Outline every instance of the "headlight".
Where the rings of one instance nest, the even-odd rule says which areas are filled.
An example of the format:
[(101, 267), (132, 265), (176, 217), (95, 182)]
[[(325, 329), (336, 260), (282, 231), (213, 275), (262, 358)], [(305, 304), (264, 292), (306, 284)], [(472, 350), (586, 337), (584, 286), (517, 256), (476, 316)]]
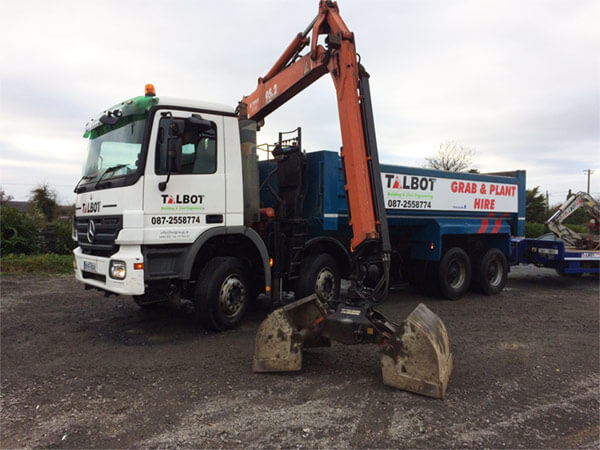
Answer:
[(121, 280), (125, 279), (126, 275), (126, 263), (122, 261), (111, 260), (109, 268), (109, 273), (111, 278)]

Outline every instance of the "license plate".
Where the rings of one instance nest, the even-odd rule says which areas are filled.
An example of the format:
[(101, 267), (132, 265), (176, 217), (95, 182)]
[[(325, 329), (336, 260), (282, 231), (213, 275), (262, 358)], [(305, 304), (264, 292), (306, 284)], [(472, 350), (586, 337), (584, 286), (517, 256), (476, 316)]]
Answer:
[(96, 263), (94, 262), (87, 261), (83, 261), (83, 270), (87, 271), (96, 272)]

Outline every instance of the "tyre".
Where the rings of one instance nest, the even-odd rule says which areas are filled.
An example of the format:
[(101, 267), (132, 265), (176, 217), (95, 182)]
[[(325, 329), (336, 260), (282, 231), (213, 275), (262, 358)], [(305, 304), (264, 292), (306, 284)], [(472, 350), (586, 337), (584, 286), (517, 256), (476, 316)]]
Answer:
[(508, 271), (508, 264), (505, 255), (499, 249), (493, 248), (485, 252), (482, 257), (477, 259), (475, 263), (475, 284), (480, 291), (486, 295), (496, 295), (502, 291), (506, 283)]
[(441, 259), (439, 264), (438, 277), (440, 294), (444, 297), (451, 300), (459, 300), (467, 291), (471, 281), (471, 266), (469, 258), (465, 251), (457, 247), (448, 250)]
[(302, 264), (300, 276), (296, 283), (295, 292), (295, 298), (300, 299), (316, 293), (320, 301), (325, 304), (339, 297), (341, 279), (338, 264), (332, 256), (326, 253), (316, 255), (308, 255), (304, 260)]
[(218, 331), (236, 328), (244, 316), (248, 307), (250, 292), (246, 265), (240, 259), (231, 257), (217, 257), (210, 260), (201, 271), (198, 277), (193, 301), (198, 322), (207, 329)]

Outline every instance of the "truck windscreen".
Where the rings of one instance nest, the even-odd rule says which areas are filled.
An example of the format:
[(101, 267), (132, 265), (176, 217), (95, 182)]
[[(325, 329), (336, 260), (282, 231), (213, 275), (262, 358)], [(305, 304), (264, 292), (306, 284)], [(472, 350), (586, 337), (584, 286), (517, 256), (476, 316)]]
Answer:
[(87, 185), (93, 188), (97, 183), (101, 185), (110, 180), (126, 177), (137, 173), (141, 165), (141, 154), (145, 123), (145, 115), (123, 116), (115, 125), (102, 125), (90, 131), (89, 136), (87, 155), (82, 174), (82, 188)]

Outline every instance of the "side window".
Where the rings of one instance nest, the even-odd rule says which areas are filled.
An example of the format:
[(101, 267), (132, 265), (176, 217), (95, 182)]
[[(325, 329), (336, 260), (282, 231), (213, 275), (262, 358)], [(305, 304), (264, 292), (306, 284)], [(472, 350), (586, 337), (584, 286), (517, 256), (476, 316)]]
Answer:
[(160, 119), (156, 151), (155, 172), (160, 175), (167, 175), (167, 139), (169, 132), (169, 126), (171, 126), (171, 132), (182, 138), (182, 163), (180, 172), (172, 172), (172, 174), (211, 174), (216, 172), (217, 163), (216, 144), (216, 125), (211, 122), (211, 127), (209, 128), (195, 124), (188, 120), (184, 119), (164, 117)]

